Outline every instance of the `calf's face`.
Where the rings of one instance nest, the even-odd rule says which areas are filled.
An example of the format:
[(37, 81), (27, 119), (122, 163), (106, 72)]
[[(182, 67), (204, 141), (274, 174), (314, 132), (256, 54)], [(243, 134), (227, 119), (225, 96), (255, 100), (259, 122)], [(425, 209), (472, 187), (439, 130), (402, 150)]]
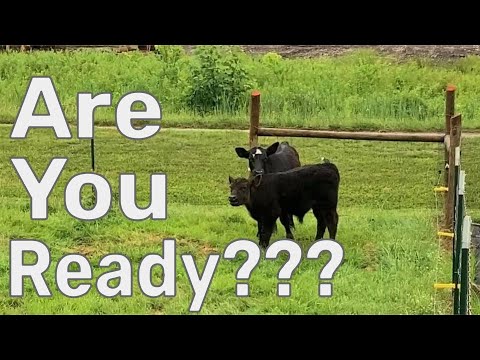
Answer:
[(246, 149), (238, 147), (235, 150), (237, 154), (240, 158), (248, 159), (249, 163), (249, 171), (251, 171), (253, 175), (262, 175), (266, 173), (266, 165), (268, 157), (276, 153), (279, 145), (279, 141), (270, 146), (266, 149), (259, 147), (255, 147), (248, 151)]
[(230, 192), (229, 201), (231, 206), (241, 206), (247, 204), (249, 200), (249, 184), (247, 179), (234, 179), (231, 177), (229, 177), (230, 187)]

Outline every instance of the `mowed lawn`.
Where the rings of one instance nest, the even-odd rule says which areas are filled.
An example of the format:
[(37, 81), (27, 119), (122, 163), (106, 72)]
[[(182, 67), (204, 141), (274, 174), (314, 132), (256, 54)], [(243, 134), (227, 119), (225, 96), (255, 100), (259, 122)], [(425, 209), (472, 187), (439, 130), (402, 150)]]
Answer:
[[(96, 129), (97, 171), (108, 179), (113, 187), (114, 199), (112, 210), (106, 218), (93, 222), (82, 222), (71, 217), (64, 208), (64, 187), (72, 175), (90, 170), (89, 140), (56, 140), (51, 131), (31, 129), (28, 140), (9, 140), (10, 125), (0, 128), (0, 313), (55, 314), (188, 314), (192, 291), (181, 261), (177, 260), (177, 295), (173, 298), (148, 298), (140, 292), (136, 275), (140, 259), (150, 253), (161, 253), (162, 239), (173, 238), (177, 239), (177, 256), (190, 252), (199, 263), (200, 272), (209, 253), (221, 253), (230, 242), (240, 238), (255, 239), (256, 225), (244, 208), (234, 208), (228, 205), (228, 176), (245, 176), (247, 162), (236, 157), (234, 146), (247, 146), (247, 133), (239, 131), (163, 130), (153, 138), (141, 142), (125, 139), (114, 129)], [(307, 139), (287, 139), (297, 148), (303, 164), (319, 162), (324, 156), (337, 164), (341, 173), (338, 240), (345, 248), (345, 258), (333, 281), (334, 297), (318, 298), (318, 273), (329, 258), (325, 255), (318, 261), (304, 260), (292, 278), (292, 298), (278, 298), (276, 294), (277, 274), (286, 257), (274, 261), (261, 260), (250, 281), (251, 297), (235, 298), (235, 275), (244, 258), (240, 257), (233, 261), (221, 260), (200, 314), (447, 314), (451, 312), (450, 291), (434, 292), (433, 283), (451, 281), (451, 257), (447, 250), (440, 248), (436, 236), (436, 219), (442, 208), (441, 198), (437, 204), (433, 189), (438, 181), (443, 159), (443, 148), (436, 144), (390, 143)], [(56, 289), (54, 269), (57, 261), (66, 253), (81, 253), (89, 258), (96, 276), (106, 271), (96, 266), (101, 257), (108, 253), (123, 253), (132, 260), (134, 273), (134, 297), (103, 299), (93, 287), (86, 296), (75, 299), (66, 298)], [(9, 239), (36, 239), (44, 241), (51, 250), (52, 264), (45, 276), (54, 295), (50, 298), (39, 298), (27, 279), (25, 298), (9, 298)], [(127, 172), (137, 173), (138, 198), (141, 205), (149, 198), (149, 174), (163, 171), (168, 177), (168, 220), (131, 222), (120, 213), (118, 205), (118, 175)], [(53, 157), (68, 157), (69, 161), (50, 198), (48, 221), (31, 221), (29, 198), (9, 160), (21, 156), (27, 157), (39, 176)], [(463, 164), (467, 174), (467, 204), (471, 215), (480, 216), (480, 163), (476, 157), (480, 150), (480, 139), (465, 139), (463, 145)], [(316, 231), (314, 217), (309, 213), (304, 225), (297, 225), (296, 238), (305, 252), (311, 244)], [(278, 231), (272, 240), (282, 239), (285, 232), (278, 221)], [(278, 139), (261, 138), (262, 144), (267, 145)], [(162, 282), (159, 272), (154, 272), (155, 282)], [(480, 308), (475, 300), (474, 311)]]

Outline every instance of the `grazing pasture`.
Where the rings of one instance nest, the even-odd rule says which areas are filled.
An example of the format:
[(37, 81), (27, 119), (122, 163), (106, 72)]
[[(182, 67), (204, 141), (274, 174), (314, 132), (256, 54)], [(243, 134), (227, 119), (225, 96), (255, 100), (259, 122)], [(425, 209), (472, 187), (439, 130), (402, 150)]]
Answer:
[[(92, 289), (86, 297), (69, 299), (61, 295), (52, 283), (53, 298), (38, 298), (29, 284), (24, 298), (10, 298), (8, 292), (9, 275), (8, 239), (25, 238), (42, 240), (50, 246), (53, 264), (46, 274), (47, 281), (53, 282), (53, 268), (63, 254), (75, 252), (85, 254), (94, 265), (106, 253), (123, 253), (133, 260), (133, 270), (144, 255), (160, 251), (161, 241), (166, 238), (177, 238), (177, 254), (190, 253), (200, 260), (211, 253), (222, 252), (228, 243), (239, 238), (256, 239), (257, 226), (245, 209), (229, 206), (229, 177), (246, 176), (246, 161), (237, 157), (235, 146), (247, 147), (247, 132), (164, 129), (155, 137), (142, 141), (124, 139), (115, 129), (96, 128), (97, 172), (107, 178), (113, 186), (114, 200), (112, 211), (102, 220), (91, 222), (81, 222), (69, 216), (63, 205), (63, 188), (72, 175), (90, 169), (89, 140), (55, 140), (51, 131), (33, 129), (25, 141), (9, 140), (10, 126), (0, 126), (0, 313), (145, 314), (187, 314), (192, 295), (183, 267), (178, 265), (176, 298), (148, 298), (141, 294), (135, 279), (133, 297), (105, 299)], [(340, 217), (337, 239), (345, 248), (345, 258), (334, 279), (334, 296), (328, 300), (317, 297), (318, 274), (327, 257), (317, 261), (303, 261), (292, 278), (292, 298), (275, 297), (278, 270), (285, 260), (262, 261), (251, 276), (251, 298), (235, 298), (235, 274), (242, 261), (221, 261), (205, 301), (201, 314), (416, 314), (451, 313), (450, 293), (446, 291), (434, 292), (433, 283), (451, 280), (451, 256), (438, 246), (436, 235), (436, 216), (442, 214), (442, 203), (436, 204), (433, 188), (437, 183), (443, 162), (443, 148), (436, 144), (424, 144), (298, 139), (259, 138), (264, 147), (276, 141), (288, 141), (299, 153), (302, 164), (318, 163), (323, 156), (337, 164), (342, 177), (338, 210)], [(168, 177), (168, 208), (166, 221), (130, 222), (118, 209), (118, 173), (136, 172), (139, 204), (144, 204), (149, 197), (149, 174), (163, 171)], [(30, 221), (29, 198), (9, 161), (12, 156), (26, 156), (38, 174), (42, 173), (53, 156), (67, 156), (69, 161), (50, 198), (48, 221)], [(463, 168), (467, 171), (467, 202), (470, 215), (480, 217), (480, 163), (477, 155), (480, 151), (480, 138), (467, 138), (462, 143)], [(316, 230), (315, 220), (311, 211), (293, 233), (303, 249), (308, 249)], [(272, 241), (283, 238), (283, 230), (280, 226)], [(480, 309), (474, 294), (474, 312)], [(94, 267), (94, 274), (98, 275), (101, 269)], [(155, 272), (153, 277), (159, 280), (160, 274)]]

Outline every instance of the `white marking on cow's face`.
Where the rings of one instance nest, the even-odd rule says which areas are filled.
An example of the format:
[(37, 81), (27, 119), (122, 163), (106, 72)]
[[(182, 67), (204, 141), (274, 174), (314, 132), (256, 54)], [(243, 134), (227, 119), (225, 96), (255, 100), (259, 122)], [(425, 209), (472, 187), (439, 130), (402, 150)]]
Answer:
[(247, 170), (249, 173), (251, 171), (250, 167), (248, 167)]
[(254, 152), (253, 157), (255, 157), (257, 155), (261, 155), (262, 153), (263, 152), (259, 149), (257, 149), (255, 153)]

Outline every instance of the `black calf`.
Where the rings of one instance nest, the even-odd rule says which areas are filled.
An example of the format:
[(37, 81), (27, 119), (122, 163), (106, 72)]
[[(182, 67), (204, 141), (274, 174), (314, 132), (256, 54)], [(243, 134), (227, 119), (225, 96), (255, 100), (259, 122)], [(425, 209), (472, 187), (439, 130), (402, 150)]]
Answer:
[(330, 238), (335, 239), (337, 231), (338, 221), (337, 206), (340, 177), (337, 167), (333, 164), (328, 162), (323, 164), (305, 166), (284, 172), (263, 175), (247, 179), (235, 179), (229, 178), (231, 190), (229, 201), (232, 206), (238, 206), (245, 205), (250, 214), (258, 223), (260, 245), (265, 248), (268, 246), (276, 221), (279, 217), (286, 230), (288, 238), (294, 239), (290, 229), (289, 214), (296, 215), (301, 224), (306, 213), (312, 209), (317, 221), (317, 228), (316, 239), (322, 239), (328, 227)]

